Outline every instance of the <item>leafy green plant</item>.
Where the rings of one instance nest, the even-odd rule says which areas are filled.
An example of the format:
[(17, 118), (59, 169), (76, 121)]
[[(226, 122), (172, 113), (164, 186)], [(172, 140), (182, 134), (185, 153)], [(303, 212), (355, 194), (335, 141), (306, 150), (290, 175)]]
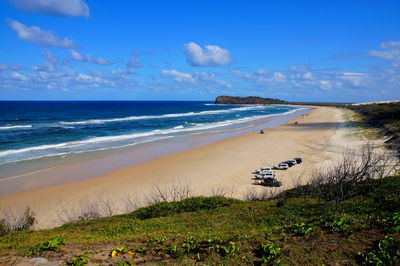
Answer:
[(155, 238), (154, 236), (154, 241), (155, 239), (156, 243), (161, 245), (164, 244), (167, 239), (167, 237), (165, 236), (156, 236)]
[(281, 252), (281, 248), (276, 245), (274, 241), (269, 240), (268, 242), (264, 244), (262, 243), (256, 252), (257, 256), (261, 258), (263, 263), (279, 262), (276, 260)]
[(183, 245), (182, 246), (187, 253), (194, 252), (198, 252), (200, 249), (200, 247), (197, 240), (192, 236), (190, 237), (189, 237), (183, 241)]
[(328, 217), (325, 222), (325, 226), (329, 229), (330, 232), (335, 233), (343, 233), (350, 232), (349, 229), (351, 222), (350, 218), (343, 216), (337, 216), (333, 215), (329, 217)]
[(65, 239), (60, 237), (57, 237), (53, 239), (42, 243), (40, 243), (38, 244), (33, 247), (31, 247), (27, 253), (24, 254), (29, 256), (31, 255), (40, 254), (44, 252), (44, 251), (53, 250), (57, 250), (60, 246), (65, 244)]
[(226, 245), (220, 245), (217, 251), (223, 256), (230, 256), (228, 257), (236, 256), (240, 249), (236, 244), (235, 242), (230, 242)]
[(177, 254), (178, 250), (178, 246), (174, 245), (173, 245), (169, 247), (164, 249), (164, 251), (168, 254), (172, 255)]
[(374, 250), (367, 251), (363, 253), (360, 253), (364, 263), (375, 265), (394, 265), (399, 260), (400, 256), (400, 241), (393, 237), (387, 236), (383, 239), (379, 240)]
[(293, 225), (286, 228), (285, 227), (285, 231), (293, 234), (298, 236), (302, 236), (307, 234), (314, 230), (313, 229), (311, 226), (304, 223), (297, 223)]
[(389, 230), (393, 233), (395, 233), (400, 232), (400, 213), (394, 213), (391, 220), (392, 220), (392, 228)]
[(118, 247), (113, 250), (112, 251), (110, 256), (114, 258), (115, 257), (119, 256), (119, 255), (128, 253), (128, 249), (125, 247)]
[(77, 256), (70, 259), (70, 261), (69, 265), (81, 266), (86, 264), (90, 262), (90, 261), (89, 257), (88, 259), (86, 253), (81, 253), (81, 254)]

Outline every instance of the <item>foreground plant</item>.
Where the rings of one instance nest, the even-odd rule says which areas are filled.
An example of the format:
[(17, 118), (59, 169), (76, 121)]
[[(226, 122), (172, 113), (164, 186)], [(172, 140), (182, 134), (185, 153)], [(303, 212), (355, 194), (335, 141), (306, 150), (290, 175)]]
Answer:
[(360, 253), (364, 263), (375, 265), (398, 265), (395, 263), (399, 263), (400, 255), (400, 240), (392, 236), (387, 236), (383, 239), (379, 240), (376, 246), (376, 249), (362, 253)]

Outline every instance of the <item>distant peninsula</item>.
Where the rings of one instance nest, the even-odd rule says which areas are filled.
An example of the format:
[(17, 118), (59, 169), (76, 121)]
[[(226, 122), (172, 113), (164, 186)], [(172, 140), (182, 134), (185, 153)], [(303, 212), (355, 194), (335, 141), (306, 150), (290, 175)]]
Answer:
[(282, 101), (284, 100), (269, 98), (264, 98), (256, 96), (243, 97), (233, 96), (217, 96), (215, 100), (215, 104), (282, 104), (289, 103), (286, 101)]

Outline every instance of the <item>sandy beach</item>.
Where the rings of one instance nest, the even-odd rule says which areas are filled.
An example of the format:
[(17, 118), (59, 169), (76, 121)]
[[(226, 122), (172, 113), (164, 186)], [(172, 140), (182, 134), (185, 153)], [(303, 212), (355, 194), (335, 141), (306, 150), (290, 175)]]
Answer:
[(306, 116), (301, 116), (289, 121), (285, 125), (266, 129), (264, 134), (259, 134), (256, 130), (242, 135), (222, 140), (200, 147), (175, 153), (133, 166), (112, 171), (106, 174), (85, 180), (63, 184), (50, 186), (25, 192), (7, 195), (0, 197), (0, 207), (5, 208), (9, 206), (21, 209), (29, 205), (36, 214), (37, 220), (36, 228), (47, 228), (56, 226), (60, 224), (60, 216), (71, 213), (87, 203), (94, 202), (113, 202), (112, 207), (115, 212), (123, 212), (128, 198), (142, 200), (150, 195), (156, 184), (162, 187), (168, 187), (171, 183), (190, 186), (192, 195), (210, 195), (218, 189), (225, 191), (230, 195), (237, 198), (243, 198), (249, 190), (260, 190), (270, 189), (253, 184), (252, 172), (262, 166), (271, 166), (285, 160), (295, 157), (302, 157), (304, 162), (285, 171), (277, 171), (277, 179), (283, 182), (283, 186), (279, 189), (286, 189), (292, 187), (294, 183), (299, 181), (304, 182), (309, 178), (311, 172), (322, 164), (338, 159), (345, 147), (351, 147), (360, 143), (348, 136), (348, 129), (341, 110), (335, 108), (321, 107), (313, 107)]

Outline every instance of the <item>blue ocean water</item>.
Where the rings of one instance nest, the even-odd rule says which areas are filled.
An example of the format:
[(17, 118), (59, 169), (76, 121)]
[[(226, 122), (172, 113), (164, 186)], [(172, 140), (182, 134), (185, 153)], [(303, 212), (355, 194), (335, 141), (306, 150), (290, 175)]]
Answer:
[(182, 135), (187, 135), (225, 130), (258, 119), (273, 115), (293, 112), (296, 108), (287, 106), (249, 106), (227, 105), (215, 105), (209, 102), (127, 101), (98, 101), (54, 102), (2, 101), (0, 105), (0, 165), (51, 156), (56, 156), (121, 147)]

